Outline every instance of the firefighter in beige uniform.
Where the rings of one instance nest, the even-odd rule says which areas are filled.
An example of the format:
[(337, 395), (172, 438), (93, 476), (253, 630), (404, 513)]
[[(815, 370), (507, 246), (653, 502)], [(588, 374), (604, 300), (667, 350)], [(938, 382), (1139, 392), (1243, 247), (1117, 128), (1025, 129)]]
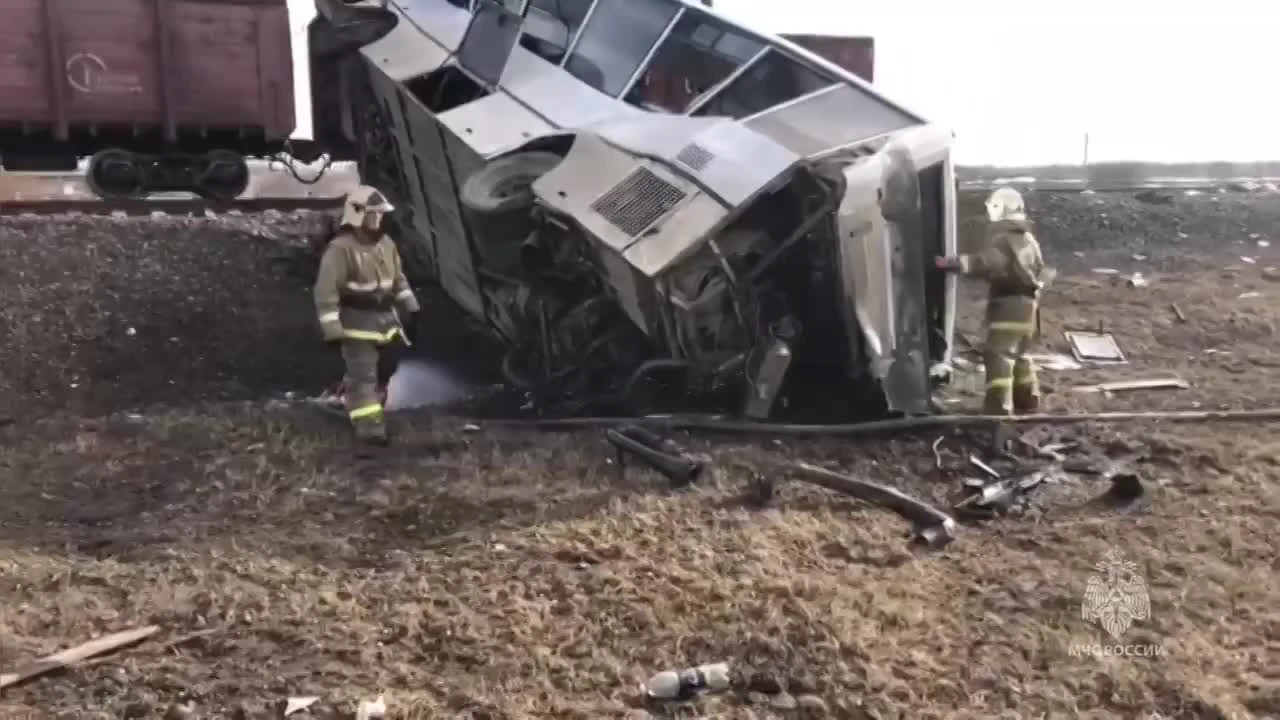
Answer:
[(1055, 273), (1045, 263), (1038, 243), (1027, 220), (1023, 197), (1013, 188), (1000, 188), (991, 194), (986, 203), (990, 223), (986, 246), (980, 253), (939, 258), (936, 264), (941, 269), (981, 278), (987, 282), (990, 289), (985, 322), (987, 334), (984, 349), (986, 384), (983, 412), (990, 415), (1033, 413), (1039, 409), (1040, 391), (1035, 365), (1027, 354), (1038, 333), (1039, 294)]
[(379, 350), (392, 342), (408, 342), (396, 307), (409, 316), (419, 311), (419, 304), (404, 274), (399, 253), (392, 239), (381, 231), (382, 217), (394, 208), (378, 190), (362, 185), (347, 195), (338, 235), (330, 242), (323, 255), (314, 289), (316, 311), (325, 341), (340, 343), (346, 370), (346, 406), (358, 439), (383, 445), (387, 439), (384, 411), (377, 387)]

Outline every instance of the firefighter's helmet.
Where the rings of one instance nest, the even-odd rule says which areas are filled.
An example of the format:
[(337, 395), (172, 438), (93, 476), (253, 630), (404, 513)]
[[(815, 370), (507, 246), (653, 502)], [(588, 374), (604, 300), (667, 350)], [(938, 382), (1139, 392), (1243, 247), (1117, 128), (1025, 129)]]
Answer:
[(358, 228), (365, 227), (366, 218), (371, 212), (380, 215), (394, 211), (394, 207), (379, 190), (370, 186), (362, 185), (351, 191), (345, 199), (340, 225), (344, 227)]
[(1016, 189), (1009, 187), (1001, 187), (991, 193), (985, 203), (989, 218), (993, 222), (1010, 219), (1021, 219), (1025, 220), (1026, 216), (1023, 197)]

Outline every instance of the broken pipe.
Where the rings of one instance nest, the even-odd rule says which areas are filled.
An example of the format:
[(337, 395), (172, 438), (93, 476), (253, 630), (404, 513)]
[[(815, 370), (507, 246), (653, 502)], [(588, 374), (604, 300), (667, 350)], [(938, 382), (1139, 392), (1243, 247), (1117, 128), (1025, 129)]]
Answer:
[(646, 429), (635, 426), (625, 426), (615, 430), (611, 429), (606, 431), (606, 438), (615, 449), (620, 470), (625, 468), (627, 454), (634, 456), (669, 479), (673, 487), (681, 487), (689, 485), (697, 479), (703, 468), (702, 463), (688, 456), (671, 440), (662, 438)]
[(797, 478), (890, 510), (912, 523), (912, 535), (914, 540), (929, 547), (941, 547), (956, 539), (956, 521), (948, 514), (922, 501), (909, 496), (897, 489), (858, 479), (820, 467), (801, 462), (790, 464), (783, 464), (780, 469)]

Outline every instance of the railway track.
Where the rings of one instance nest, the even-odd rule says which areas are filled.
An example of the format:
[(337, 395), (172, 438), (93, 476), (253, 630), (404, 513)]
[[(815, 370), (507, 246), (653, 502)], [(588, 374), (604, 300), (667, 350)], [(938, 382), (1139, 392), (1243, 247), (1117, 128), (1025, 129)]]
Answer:
[(73, 214), (110, 216), (187, 215), (212, 213), (219, 214), (234, 212), (245, 214), (273, 211), (281, 212), (330, 210), (340, 206), (342, 198), (253, 198), (217, 203), (196, 199), (176, 199), (102, 200), (74, 198), (60, 199), (0, 200), (0, 216), (28, 216)]

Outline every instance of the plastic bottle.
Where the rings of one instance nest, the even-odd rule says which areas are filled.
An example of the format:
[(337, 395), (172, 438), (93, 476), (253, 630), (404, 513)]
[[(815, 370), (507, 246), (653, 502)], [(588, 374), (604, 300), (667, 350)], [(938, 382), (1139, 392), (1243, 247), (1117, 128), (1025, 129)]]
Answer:
[(728, 664), (723, 662), (692, 667), (679, 672), (672, 670), (660, 672), (651, 677), (644, 685), (645, 692), (650, 698), (668, 700), (684, 698), (698, 692), (724, 690), (730, 687), (730, 669)]

